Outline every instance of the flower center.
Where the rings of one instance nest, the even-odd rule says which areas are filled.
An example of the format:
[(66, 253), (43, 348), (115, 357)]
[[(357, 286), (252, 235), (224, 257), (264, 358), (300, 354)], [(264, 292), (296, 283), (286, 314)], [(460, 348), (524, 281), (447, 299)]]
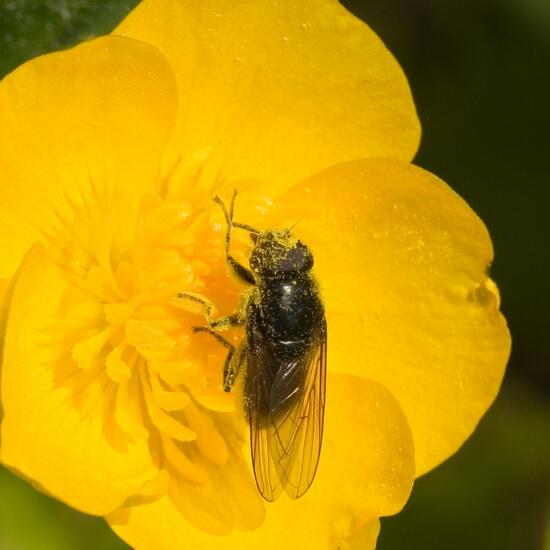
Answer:
[[(106, 433), (116, 447), (136, 438), (148, 439), (155, 464), (179, 483), (206, 484), (215, 477), (210, 467), (225, 465), (231, 452), (231, 438), (243, 444), (242, 427), (227, 422), (240, 399), (222, 390), (222, 369), (225, 351), (207, 333), (194, 334), (191, 327), (205, 324), (205, 306), (198, 301), (180, 295), (203, 296), (212, 301), (220, 315), (230, 313), (237, 306), (242, 287), (227, 276), (223, 241), (225, 229), (223, 219), (208, 195), (198, 193), (190, 200), (166, 200), (156, 195), (144, 196), (133, 214), (113, 207), (106, 198), (77, 208), (73, 221), (64, 220), (59, 230), (48, 236), (50, 256), (63, 271), (69, 284), (60, 305), (52, 336), (57, 359), (53, 372), (55, 384), (68, 388), (75, 407), (85, 412), (101, 410)], [(229, 332), (227, 338), (237, 341), (240, 334)]]

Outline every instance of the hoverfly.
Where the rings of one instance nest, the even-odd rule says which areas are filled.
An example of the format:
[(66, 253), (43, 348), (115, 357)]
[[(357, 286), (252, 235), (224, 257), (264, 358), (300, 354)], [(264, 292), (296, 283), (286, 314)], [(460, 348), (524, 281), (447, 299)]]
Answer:
[[(207, 314), (208, 324), (193, 330), (208, 332), (229, 350), (223, 369), (223, 386), (225, 391), (230, 391), (241, 368), (246, 364), (246, 375), (244, 387), (244, 409), (249, 421), (251, 456), (257, 486), (262, 496), (268, 501), (274, 501), (284, 490), (292, 498), (300, 498), (311, 486), (318, 466), (323, 434), (326, 378), (327, 330), (323, 306), (316, 283), (312, 276), (313, 256), (308, 247), (293, 236), (290, 230), (272, 230), (260, 231), (250, 226), (233, 221), (235, 190), (228, 210), (219, 197), (214, 199), (222, 209), (226, 220), (225, 251), (228, 264), (238, 278), (252, 287), (239, 312), (212, 322)], [(250, 269), (239, 263), (230, 253), (231, 233), (233, 228), (248, 230), (254, 245), (249, 261)], [(245, 337), (237, 348), (219, 334), (219, 330), (238, 324), (246, 326)]]

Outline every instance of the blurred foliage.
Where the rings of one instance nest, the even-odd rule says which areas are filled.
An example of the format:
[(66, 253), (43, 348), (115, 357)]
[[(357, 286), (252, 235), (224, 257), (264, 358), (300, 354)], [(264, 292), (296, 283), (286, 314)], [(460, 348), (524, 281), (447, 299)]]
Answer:
[(122, 550), (130, 548), (114, 535), (103, 519), (82, 514), (36, 491), (31, 485), (0, 468), (0, 550)]
[[(383, 520), (379, 550), (423, 549), (550, 550), (550, 355), (548, 341), (550, 299), (545, 285), (550, 269), (548, 207), (550, 196), (548, 157), (550, 150), (550, 1), (538, 0), (342, 0), (347, 7), (375, 29), (402, 64), (411, 84), (423, 127), (423, 141), (416, 163), (441, 176), (477, 211), (491, 231), (497, 256), (491, 271), (501, 290), (504, 310), (513, 334), (512, 360), (500, 396), (475, 433), (459, 453), (416, 483), (412, 497), (401, 515)], [(3, 0), (0, 4), (0, 77), (35, 55), (67, 47), (89, 37), (107, 32), (136, 4), (138, 0)], [(39, 493), (23, 481), (0, 469), (0, 548), (27, 550), (126, 549), (100, 518), (87, 517)]]
[(403, 512), (391, 518), (383, 519), (378, 550), (465, 550), (542, 550), (549, 517), (550, 463), (550, 439), (547, 434), (550, 423), (550, 406), (532, 390), (517, 384), (505, 386), (496, 405), (481, 423), (475, 435), (464, 446), (461, 451), (431, 473), (416, 482), (412, 495)]
[(110, 0), (104, 1), (82, 0), (1, 0), (0, 5), (0, 75), (4, 75), (26, 60), (41, 54), (65, 48), (97, 35), (107, 33), (137, 4), (139, 0)]

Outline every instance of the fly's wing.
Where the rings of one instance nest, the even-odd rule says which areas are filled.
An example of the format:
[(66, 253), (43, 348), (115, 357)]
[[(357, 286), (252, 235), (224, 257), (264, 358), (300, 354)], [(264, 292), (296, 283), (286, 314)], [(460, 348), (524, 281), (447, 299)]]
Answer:
[(258, 489), (266, 500), (274, 501), (284, 489), (292, 498), (299, 498), (308, 490), (316, 473), (322, 442), (325, 401), (327, 336), (324, 318), (312, 339), (309, 351), (298, 360), (277, 367), (275, 375), (273, 366), (280, 362), (273, 355), (272, 349), (259, 332), (252, 329), (248, 335), (248, 373), (249, 415), (252, 459)]
[[(282, 414), (272, 414), (268, 428), (269, 435), (270, 455), (276, 466), (278, 477), (286, 493), (293, 498), (299, 498), (308, 490), (313, 481), (319, 461), (322, 442), (324, 422), (326, 380), (327, 342), (326, 324), (324, 320), (314, 336), (309, 353), (296, 365), (292, 365), (287, 372), (279, 370), (280, 377), (301, 379), (301, 383), (297, 394)], [(277, 392), (279, 383), (288, 384), (288, 380), (280, 381), (276, 377), (271, 392)]]
[(246, 399), (250, 431), (250, 441), (252, 462), (257, 486), (263, 497), (268, 501), (273, 501), (281, 494), (283, 487), (279, 479), (275, 458), (271, 454), (269, 440), (271, 431), (269, 413), (270, 391), (273, 380), (270, 376), (271, 369), (265, 367), (271, 365), (274, 360), (269, 346), (260, 331), (256, 330), (252, 316), (249, 320), (250, 329), (247, 333), (247, 346), (248, 350), (247, 361)]

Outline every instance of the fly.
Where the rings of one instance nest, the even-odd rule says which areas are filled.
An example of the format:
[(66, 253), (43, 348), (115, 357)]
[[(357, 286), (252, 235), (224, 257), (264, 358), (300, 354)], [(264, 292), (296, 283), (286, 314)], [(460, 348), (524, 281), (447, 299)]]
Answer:
[[(266, 501), (273, 501), (284, 491), (292, 498), (300, 498), (311, 486), (318, 466), (323, 436), (325, 401), (327, 346), (327, 330), (323, 304), (315, 281), (312, 275), (313, 255), (308, 247), (294, 237), (290, 230), (272, 230), (260, 231), (248, 225), (233, 221), (235, 191), (228, 210), (219, 197), (214, 199), (223, 211), (226, 221), (225, 249), (227, 262), (237, 277), (252, 288), (239, 312), (214, 321), (210, 317), (207, 303), (207, 325), (193, 330), (207, 332), (229, 350), (223, 369), (223, 388), (230, 392), (240, 371), (245, 365), (244, 408), (249, 423), (251, 456), (257, 487)], [(231, 235), (233, 227), (248, 231), (254, 244), (249, 261), (250, 269), (239, 263), (231, 254)], [(245, 336), (237, 348), (220, 335), (219, 331), (234, 325), (245, 325)], [(179, 294), (184, 297), (201, 301), (193, 295)]]

